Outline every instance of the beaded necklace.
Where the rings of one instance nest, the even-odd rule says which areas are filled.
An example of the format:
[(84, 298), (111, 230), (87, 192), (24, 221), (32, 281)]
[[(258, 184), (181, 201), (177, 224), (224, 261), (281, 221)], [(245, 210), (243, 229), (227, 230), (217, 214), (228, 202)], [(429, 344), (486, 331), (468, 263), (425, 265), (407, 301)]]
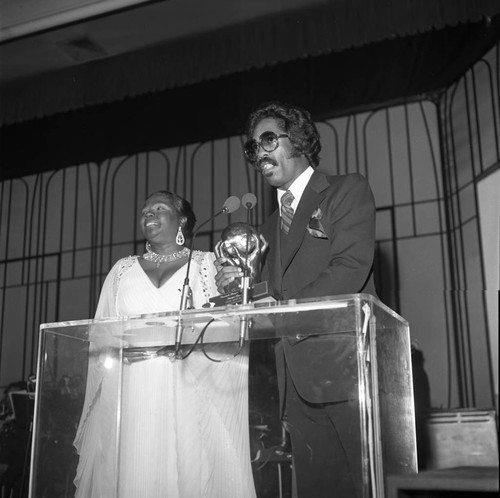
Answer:
[(151, 246), (147, 241), (146, 246), (147, 253), (143, 254), (143, 258), (148, 261), (155, 263), (158, 268), (161, 263), (167, 262), (171, 262), (179, 259), (189, 254), (189, 249), (185, 247), (178, 251), (170, 254), (165, 255), (161, 255), (156, 253), (152, 251)]

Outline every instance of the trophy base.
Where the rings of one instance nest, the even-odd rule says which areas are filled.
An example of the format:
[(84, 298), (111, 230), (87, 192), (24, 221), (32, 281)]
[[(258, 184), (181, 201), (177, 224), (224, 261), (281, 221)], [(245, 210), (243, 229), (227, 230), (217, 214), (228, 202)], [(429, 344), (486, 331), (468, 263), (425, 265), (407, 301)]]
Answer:
[[(211, 298), (208, 300), (216, 307), (221, 306), (241, 304), (242, 302), (242, 293), (240, 288), (222, 295)], [(253, 285), (249, 293), (249, 301), (254, 302), (270, 296), (268, 289), (268, 285), (267, 281), (263, 281)]]

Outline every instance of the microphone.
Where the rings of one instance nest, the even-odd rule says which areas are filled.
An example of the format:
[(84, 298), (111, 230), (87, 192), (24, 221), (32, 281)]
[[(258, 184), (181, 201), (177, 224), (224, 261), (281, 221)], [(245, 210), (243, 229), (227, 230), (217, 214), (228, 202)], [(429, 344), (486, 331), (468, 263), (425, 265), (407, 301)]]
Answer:
[[(188, 259), (187, 268), (182, 291), (180, 305), (180, 311), (182, 311), (192, 307), (192, 291), (189, 282), (189, 275), (193, 250), (193, 245), (195, 237), (201, 228), (221, 214), (230, 214), (236, 211), (240, 208), (241, 203), (239, 198), (235, 196), (230, 196), (225, 201), (221, 210), (217, 212), (198, 226), (198, 227), (193, 233), (190, 243), (189, 250), (190, 250)], [(176, 328), (175, 351), (175, 358), (183, 359), (180, 354), (180, 348), (182, 340), (182, 335), (183, 329), (180, 317)]]
[(245, 208), (249, 210), (253, 208), (257, 204), (257, 200), (256, 196), (252, 193), (247, 193), (242, 196), (241, 202), (245, 207)]
[[(231, 196), (226, 199), (226, 200), (223, 205), (222, 211), (221, 212), (228, 214), (232, 213), (238, 210), (241, 204), (240, 199), (235, 196)], [(209, 221), (214, 218), (221, 213), (218, 213), (208, 220)], [(207, 222), (204, 222), (200, 227), (205, 224)]]
[[(257, 197), (252, 193), (247, 193), (242, 196), (241, 202), (247, 210), (247, 229), (246, 246), (245, 257), (244, 274), (242, 278), (242, 304), (245, 305), (249, 303), (249, 292), (250, 276), (248, 273), (248, 258), (250, 234), (251, 209), (257, 204)], [(240, 328), (239, 345), (240, 349), (243, 347), (245, 339), (247, 335), (249, 325), (247, 317), (243, 316), (240, 319)]]

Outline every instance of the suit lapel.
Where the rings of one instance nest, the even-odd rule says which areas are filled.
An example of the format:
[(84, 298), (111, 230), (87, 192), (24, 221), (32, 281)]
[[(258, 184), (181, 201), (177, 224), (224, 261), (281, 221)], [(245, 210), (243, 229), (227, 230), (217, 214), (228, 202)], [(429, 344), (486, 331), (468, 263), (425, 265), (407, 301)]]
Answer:
[(291, 225), (287, 238), (287, 243), (282, 254), (281, 265), (281, 273), (280, 280), (295, 255), (303, 242), (308, 224), (312, 214), (325, 196), (321, 193), (330, 185), (323, 174), (314, 172), (307, 186), (302, 195)]

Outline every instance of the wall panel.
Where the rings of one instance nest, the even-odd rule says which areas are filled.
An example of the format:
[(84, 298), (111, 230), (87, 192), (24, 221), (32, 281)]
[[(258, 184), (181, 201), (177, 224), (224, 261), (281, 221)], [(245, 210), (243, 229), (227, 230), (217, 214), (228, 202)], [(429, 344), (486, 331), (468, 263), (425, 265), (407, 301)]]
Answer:
[[(483, 296), (484, 275), (478, 218), (476, 182), (499, 160), (499, 113), (489, 103), (498, 104), (498, 49), (494, 50), (440, 97), (322, 121), (318, 125), (322, 139), (321, 170), (333, 174), (358, 172), (368, 177), (377, 205), (377, 229), (376, 282), (381, 299), (410, 321), (412, 339), (423, 354), (434, 406), (492, 406), (492, 365), (488, 361), (488, 328)], [(38, 326), (42, 322), (92, 317), (104, 276), (117, 258), (145, 251), (137, 220), (145, 197), (157, 189), (173, 190), (191, 200), (200, 224), (220, 209), (227, 196), (255, 192), (259, 202), (252, 213), (252, 224), (260, 225), (276, 204), (273, 192), (243, 159), (241, 135), (223, 139), (136, 154), (3, 182), (0, 189), (0, 346), (0, 388), (26, 377), (35, 369)], [(237, 214), (220, 216), (202, 228), (194, 245), (201, 249), (212, 249), (222, 230), (229, 222), (247, 219), (243, 208)]]
[[(478, 194), (478, 183), (485, 180), (499, 168), (500, 154), (499, 82), (500, 78), (499, 53), (500, 46), (496, 46), (477, 63), (443, 95), (440, 104), (440, 115), (443, 157), (443, 176), (444, 180), (451, 262), (450, 268), (451, 288), (456, 292), (450, 293), (450, 306), (453, 311), (452, 327), (457, 349), (457, 380), (459, 388), (458, 403), (462, 406), (494, 406), (498, 399), (498, 364), (489, 346), (498, 336), (498, 319), (496, 323), (496, 330), (491, 330), (489, 323), (495, 323), (488, 316), (485, 293), (486, 287), (485, 272), (489, 271), (484, 262)], [(488, 312), (494, 316), (498, 316), (498, 309)]]

